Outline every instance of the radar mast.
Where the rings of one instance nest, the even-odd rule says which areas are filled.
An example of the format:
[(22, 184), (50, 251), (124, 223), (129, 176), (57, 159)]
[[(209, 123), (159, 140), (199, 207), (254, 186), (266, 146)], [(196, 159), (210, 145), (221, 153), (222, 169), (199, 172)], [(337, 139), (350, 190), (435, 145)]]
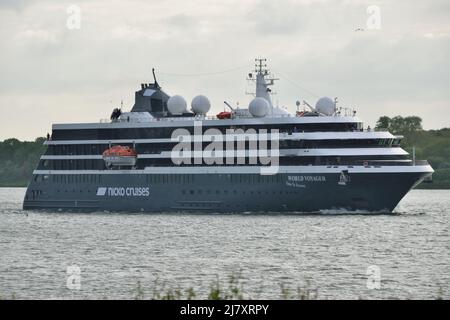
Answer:
[(270, 86), (274, 85), (274, 81), (279, 79), (270, 76), (268, 68), (267, 70), (266, 58), (256, 58), (255, 61), (255, 67), (254, 72), (257, 78), (254, 78), (252, 73), (249, 74), (248, 80), (256, 81), (255, 97), (260, 97), (266, 99), (269, 105), (272, 111), (273, 109), (273, 105), (271, 97), (272, 89), (271, 91)]

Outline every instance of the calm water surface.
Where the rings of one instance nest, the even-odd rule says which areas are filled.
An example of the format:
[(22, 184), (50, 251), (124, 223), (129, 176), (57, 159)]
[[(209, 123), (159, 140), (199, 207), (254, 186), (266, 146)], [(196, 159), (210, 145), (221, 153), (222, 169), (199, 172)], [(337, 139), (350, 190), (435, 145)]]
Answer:
[[(229, 275), (240, 271), (244, 297), (277, 299), (281, 297), (281, 285), (294, 291), (299, 287), (317, 290), (319, 298), (329, 299), (358, 298), (376, 299), (449, 298), (450, 270), (450, 237), (449, 233), (450, 191), (439, 190), (433, 191), (415, 190), (408, 194), (397, 207), (395, 215), (218, 215), (172, 214), (49, 213), (22, 211), (21, 206), (25, 188), (0, 188), (0, 298), (49, 299), (61, 298), (66, 299), (132, 299), (136, 297), (137, 282), (142, 285), (144, 296), (150, 298), (154, 289), (194, 287), (201, 299), (213, 280), (225, 281)], [(77, 290), (67, 288), (68, 266), (78, 266), (81, 271), (81, 288)], [(369, 289), (377, 280), (376, 270), (380, 271), (380, 289)]]

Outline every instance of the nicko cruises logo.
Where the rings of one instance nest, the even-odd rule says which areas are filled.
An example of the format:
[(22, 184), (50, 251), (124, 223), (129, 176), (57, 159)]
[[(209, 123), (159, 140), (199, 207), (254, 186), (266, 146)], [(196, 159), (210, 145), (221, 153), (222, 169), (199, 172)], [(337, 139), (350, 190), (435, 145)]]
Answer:
[(146, 197), (150, 195), (150, 192), (149, 187), (98, 187), (96, 195), (99, 196), (123, 197), (125, 196), (130, 197)]
[[(194, 121), (194, 132), (193, 136), (189, 130), (182, 128), (178, 128), (172, 132), (171, 141), (178, 142), (173, 148), (171, 152), (171, 160), (176, 165), (236, 165), (259, 165), (260, 174), (265, 175), (273, 175), (278, 173), (279, 167), (279, 129), (273, 129), (270, 130), (264, 129), (257, 130), (250, 128), (246, 130), (229, 128), (225, 130), (225, 133), (216, 128), (212, 128), (208, 129), (203, 132), (202, 121)], [(248, 148), (246, 148), (246, 141), (248, 141)], [(205, 142), (209, 143), (203, 148)]]

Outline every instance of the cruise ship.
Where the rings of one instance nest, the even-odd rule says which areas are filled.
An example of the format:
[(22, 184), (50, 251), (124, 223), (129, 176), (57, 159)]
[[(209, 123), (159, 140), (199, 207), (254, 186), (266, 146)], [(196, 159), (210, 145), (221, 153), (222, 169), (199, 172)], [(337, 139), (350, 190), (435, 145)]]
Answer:
[(170, 96), (163, 91), (153, 72), (154, 83), (144, 83), (135, 94), (135, 103), (129, 112), (116, 107), (108, 120), (92, 123), (54, 124), (46, 143), (46, 151), (41, 157), (26, 191), (23, 208), (61, 211), (89, 211), (229, 213), (314, 213), (333, 212), (390, 213), (410, 190), (433, 173), (432, 167), (424, 160), (417, 160), (400, 147), (402, 137), (388, 132), (365, 128), (354, 110), (337, 106), (337, 100), (326, 97), (320, 98), (315, 104), (297, 101), (295, 114), (272, 103), (272, 87), (276, 79), (268, 71), (265, 59), (255, 59), (255, 69), (246, 77), (255, 84), (254, 96), (247, 108), (234, 106), (224, 101), (224, 111), (210, 116), (210, 102), (206, 96), (200, 95), (193, 98), (189, 108), (185, 99), (179, 95)]

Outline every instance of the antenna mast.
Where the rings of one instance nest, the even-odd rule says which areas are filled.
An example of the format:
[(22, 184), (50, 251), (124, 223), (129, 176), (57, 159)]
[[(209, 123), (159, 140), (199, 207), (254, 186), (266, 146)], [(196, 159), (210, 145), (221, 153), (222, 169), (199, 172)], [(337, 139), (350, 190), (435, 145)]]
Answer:
[(155, 69), (153, 68), (152, 67), (152, 72), (154, 80), (154, 82), (155, 86), (159, 89), (161, 88), (158, 83), (156, 79), (155, 73)]
[(277, 78), (269, 77), (269, 70), (267, 69), (266, 58), (256, 58), (255, 61), (255, 68), (254, 70), (255, 74), (254, 78), (252, 73), (249, 74), (247, 80), (256, 81), (256, 89), (255, 93), (254, 93), (256, 97), (261, 97), (267, 100), (272, 110), (273, 106), (271, 98), (272, 90), (268, 87), (274, 85), (274, 81), (279, 79)]
[(268, 60), (265, 58), (259, 58), (255, 59), (256, 64), (255, 65), (255, 71), (256, 73), (267, 74), (268, 72), (268, 70), (267, 69), (263, 69), (263, 67), (266, 68), (268, 64), (264, 63)]

